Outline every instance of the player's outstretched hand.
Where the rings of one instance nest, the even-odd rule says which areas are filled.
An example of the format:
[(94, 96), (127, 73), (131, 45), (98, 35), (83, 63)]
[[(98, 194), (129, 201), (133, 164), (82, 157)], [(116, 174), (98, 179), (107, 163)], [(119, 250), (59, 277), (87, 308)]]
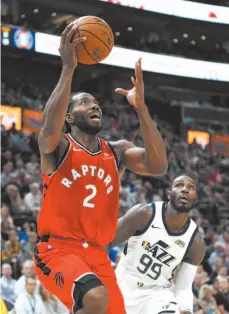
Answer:
[(77, 29), (77, 25), (73, 23), (70, 23), (65, 29), (62, 34), (59, 49), (60, 55), (64, 66), (66, 66), (73, 70), (75, 69), (77, 65), (76, 46), (81, 43), (85, 41), (86, 41), (86, 37), (76, 38), (74, 38), (74, 34), (76, 33)]
[(144, 89), (144, 84), (142, 71), (141, 64), (141, 58), (139, 58), (135, 65), (135, 78), (133, 77), (131, 77), (131, 81), (134, 86), (133, 88), (129, 90), (125, 90), (120, 88), (118, 88), (114, 91), (116, 92), (125, 96), (126, 96), (127, 99), (129, 103), (137, 109), (139, 109), (144, 106), (145, 108)]

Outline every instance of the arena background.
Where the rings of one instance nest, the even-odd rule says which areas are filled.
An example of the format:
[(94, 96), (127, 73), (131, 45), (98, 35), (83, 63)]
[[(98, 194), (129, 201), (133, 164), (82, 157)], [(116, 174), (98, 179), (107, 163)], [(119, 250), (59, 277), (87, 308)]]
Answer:
[[(196, 172), (200, 179), (200, 193), (198, 203), (193, 211), (192, 215), (205, 239), (207, 246), (207, 253), (203, 262), (199, 268), (193, 285), (194, 301), (194, 313), (229, 313), (229, 286), (228, 282), (229, 256), (229, 43), (229, 2), (225, 0), (200, 1), (196, 2), (177, 0), (96, 0), (92, 1), (82, 0), (2, 0), (2, 16), (1, 37), (2, 50), (1, 129), (2, 158), (1, 163), (1, 233), (2, 263), (11, 264), (13, 281), (10, 277), (10, 265), (5, 265), (2, 269), (3, 276), (0, 280), (2, 313), (13, 310), (15, 301), (25, 289), (25, 278), (33, 272), (24, 261), (31, 260), (33, 249), (37, 241), (36, 220), (41, 203), (42, 185), (40, 175), (37, 139), (41, 125), (42, 111), (49, 96), (58, 80), (61, 69), (61, 61), (58, 55), (59, 36), (69, 22), (84, 15), (94, 15), (102, 18), (109, 23), (115, 35), (115, 46), (111, 54), (103, 63), (91, 66), (79, 65), (75, 73), (71, 91), (84, 90), (93, 94), (99, 101), (104, 112), (104, 128), (100, 135), (108, 140), (125, 138), (139, 145), (143, 143), (136, 114), (124, 98), (114, 93), (116, 87), (128, 87), (135, 63), (138, 57), (142, 57), (145, 86), (146, 103), (162, 134), (166, 145), (169, 163), (168, 173), (162, 178), (139, 177), (127, 171), (122, 178), (120, 193), (120, 216), (136, 203), (156, 200), (167, 200), (166, 195), (171, 181), (179, 170)], [(41, 291), (41, 295), (46, 308), (46, 314), (67, 312), (56, 299)], [(114, 268), (118, 262), (122, 248), (111, 249), (110, 255)], [(220, 283), (224, 278), (224, 286)]]

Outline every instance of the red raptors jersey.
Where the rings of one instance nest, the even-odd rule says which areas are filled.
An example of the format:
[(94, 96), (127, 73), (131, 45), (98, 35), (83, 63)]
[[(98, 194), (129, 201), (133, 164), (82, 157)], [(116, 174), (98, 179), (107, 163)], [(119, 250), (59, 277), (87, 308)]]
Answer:
[(101, 245), (106, 245), (114, 239), (118, 218), (119, 196), (119, 176), (115, 156), (105, 140), (99, 139), (100, 148), (98, 152), (92, 153), (74, 139), (69, 133), (66, 137), (70, 143), (66, 154), (62, 162), (56, 171), (50, 175), (43, 175), (44, 188), (42, 205), (38, 221), (38, 233), (40, 237), (46, 234), (56, 235), (68, 238), (72, 238)]

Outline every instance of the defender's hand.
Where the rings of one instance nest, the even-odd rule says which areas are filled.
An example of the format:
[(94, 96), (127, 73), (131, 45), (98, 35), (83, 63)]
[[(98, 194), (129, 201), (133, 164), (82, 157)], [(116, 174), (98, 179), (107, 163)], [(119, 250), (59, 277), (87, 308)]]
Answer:
[(60, 54), (63, 64), (63, 66), (66, 66), (73, 70), (75, 69), (77, 65), (76, 46), (81, 43), (85, 41), (86, 41), (86, 37), (76, 38), (74, 40), (74, 36), (77, 30), (77, 25), (73, 23), (70, 23), (65, 29), (62, 34), (59, 49)]
[(125, 90), (120, 88), (118, 88), (114, 91), (116, 92), (125, 96), (126, 96), (127, 99), (129, 103), (137, 109), (142, 109), (140, 108), (145, 107), (144, 90), (144, 86), (142, 70), (141, 65), (141, 58), (139, 58), (135, 65), (135, 75), (136, 79), (133, 77), (131, 77), (131, 80), (134, 86), (133, 88), (129, 90)]

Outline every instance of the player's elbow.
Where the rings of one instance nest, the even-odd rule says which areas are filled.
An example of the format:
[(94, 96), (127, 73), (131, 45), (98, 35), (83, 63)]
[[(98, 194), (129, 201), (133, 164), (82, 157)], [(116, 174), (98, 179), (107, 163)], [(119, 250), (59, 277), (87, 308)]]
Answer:
[(158, 176), (163, 176), (167, 173), (168, 167), (168, 162), (166, 161), (164, 162), (156, 163), (152, 165), (148, 165), (149, 172), (151, 175)]

